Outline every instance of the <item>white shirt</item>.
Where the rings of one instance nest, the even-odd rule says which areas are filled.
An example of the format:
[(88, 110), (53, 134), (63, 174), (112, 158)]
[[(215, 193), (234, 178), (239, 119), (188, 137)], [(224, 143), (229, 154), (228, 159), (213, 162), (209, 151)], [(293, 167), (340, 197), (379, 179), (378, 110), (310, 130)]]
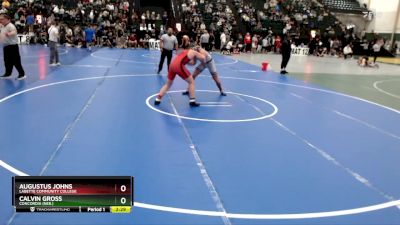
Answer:
[(229, 50), (230, 49), (233, 47), (233, 42), (231, 41), (230, 40), (227, 44), (226, 48)]
[(226, 37), (225, 33), (222, 33), (220, 37), (221, 43), (226, 43)]
[(18, 43), (18, 39), (17, 35), (9, 36), (5, 36), (5, 34), (11, 32), (15, 32), (17, 31), (15, 26), (10, 22), (6, 26), (2, 26), (0, 30), (1, 35), (0, 33), (1, 40), (4, 46), (11, 45), (19, 44)]
[(352, 50), (351, 47), (347, 46), (343, 49), (343, 53), (346, 54), (350, 54), (354, 52)]
[(210, 35), (207, 33), (205, 33), (201, 35), (200, 40), (201, 43), (209, 43), (209, 41)]
[(107, 8), (109, 11), (113, 11), (114, 9), (114, 5), (113, 4), (109, 4), (108, 3)]
[(258, 41), (258, 38), (254, 36), (252, 38), (252, 42), (255, 43), (259, 42)]
[(55, 6), (53, 10), (54, 13), (58, 14), (60, 10), (59, 10), (58, 6)]
[(49, 41), (56, 42), (58, 42), (59, 38), (59, 32), (58, 27), (57, 27), (53, 25), (49, 28), (48, 32), (49, 36)]
[(89, 18), (93, 20), (94, 18), (94, 13), (92, 9), (89, 15)]
[(267, 47), (269, 43), (267, 38), (264, 38), (262, 41), (262, 45), (263, 47)]
[(377, 44), (372, 45), (374, 46), (372, 47), (374, 52), (380, 52), (381, 46), (380, 45), (376, 43)]
[(73, 33), (71, 28), (67, 28), (66, 33), (67, 35), (71, 35), (72, 37)]
[(167, 50), (173, 50), (176, 44), (177, 45), (178, 43), (177, 38), (173, 35), (169, 36), (168, 34), (163, 34), (165, 35), (162, 35), (160, 39), (163, 41), (163, 48)]

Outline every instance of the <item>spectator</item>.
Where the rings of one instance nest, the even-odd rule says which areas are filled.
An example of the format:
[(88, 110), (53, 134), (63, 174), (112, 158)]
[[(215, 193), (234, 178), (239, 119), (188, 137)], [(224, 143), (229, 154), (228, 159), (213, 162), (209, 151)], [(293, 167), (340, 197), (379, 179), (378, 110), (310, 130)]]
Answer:
[(65, 10), (63, 5), (62, 5), (59, 11), (59, 15), (60, 15), (62, 19), (64, 18)]
[(377, 40), (373, 46), (372, 48), (373, 52), (373, 56), (374, 58), (373, 62), (376, 63), (376, 60), (380, 53), (382, 45), (383, 45), (383, 41), (379, 40)]
[(112, 48), (116, 46), (116, 42), (114, 34), (111, 29), (107, 32), (107, 37), (105, 41), (106, 46), (110, 48)]
[(125, 46), (125, 41), (123, 40), (126, 40), (124, 33), (124, 31), (123, 24), (119, 22), (115, 25), (114, 29), (115, 27), (116, 37), (116, 44), (117, 48), (124, 48)]
[(58, 15), (60, 10), (58, 6), (56, 4), (53, 9), (53, 13), (56, 15)]
[(129, 10), (129, 5), (130, 7), (129, 2), (130, 1), (124, 1), (123, 4), (123, 10), (126, 12), (130, 11)]
[(88, 25), (84, 31), (85, 40), (86, 46), (89, 51), (91, 51), (92, 46), (94, 42), (96, 39), (95, 35), (96, 33), (95, 29), (93, 25), (89, 26)]
[(228, 55), (230, 55), (233, 51), (233, 41), (231, 40), (229, 40), (226, 46), (227, 52), (228, 50)]
[(256, 53), (257, 48), (258, 44), (258, 38), (256, 34), (254, 34), (252, 38), (252, 47), (251, 51), (253, 54)]
[(166, 11), (165, 10), (162, 16), (162, 23), (164, 27), (167, 25), (168, 19), (168, 15)]
[(336, 38), (332, 41), (331, 50), (331, 54), (334, 55), (340, 56), (340, 43), (338, 39)]
[(89, 19), (90, 23), (94, 23), (94, 17), (95, 19), (94, 10), (92, 9), (89, 14)]
[(33, 14), (31, 13), (33, 12), (30, 12), (27, 17), (26, 19), (26, 23), (28, 26), (30, 32), (34, 31), (33, 30), (33, 26), (35, 22), (35, 19)]
[(280, 36), (276, 36), (275, 41), (275, 47), (274, 45), (275, 49), (275, 53), (280, 53), (281, 51), (281, 45), (282, 45)]
[(2, 5), (2, 7), (6, 9), (10, 8), (10, 2), (7, 0), (3, 0)]
[(251, 50), (252, 40), (251, 36), (249, 32), (247, 32), (244, 38), (245, 50), (246, 52), (250, 52)]
[(207, 51), (209, 51), (209, 46), (210, 36), (207, 30), (204, 30), (203, 34), (201, 35), (200, 40), (201, 47)]
[(66, 46), (69, 47), (73, 46), (73, 32), (71, 28), (69, 27), (67, 27), (66, 30)]
[(209, 47), (210, 51), (214, 51), (215, 43), (215, 37), (213, 32), (210, 33), (209, 43)]
[(128, 47), (130, 47), (137, 48), (138, 46), (137, 38), (136, 34), (133, 33), (129, 36), (128, 41)]
[(220, 42), (221, 40), (220, 48), (221, 50), (224, 46), (225, 48), (225, 46), (227, 42), (226, 36), (225, 32), (222, 32), (220, 36)]
[(267, 0), (266, 1), (264, 4), (264, 9), (267, 10), (269, 9), (269, 1)]
[(103, 41), (104, 31), (103, 27), (100, 26), (100, 27), (96, 29), (96, 35), (95, 33), (96, 41), (96, 46), (99, 47), (103, 46)]
[(265, 36), (263, 40), (262, 38), (262, 53), (267, 53), (268, 51), (268, 47), (269, 49), (270, 43), (268, 37), (269, 36)]
[(352, 58), (353, 56), (353, 51), (351, 45), (352, 44), (348, 44), (344, 47), (343, 51), (344, 57), (344, 59), (348, 59), (346, 58), (348, 57)]
[(59, 30), (59, 26), (57, 21), (53, 21), (48, 31), (49, 36), (49, 40), (50, 54), (50, 58), (49, 62), (51, 66), (60, 66), (58, 49), (59, 39), (60, 41)]

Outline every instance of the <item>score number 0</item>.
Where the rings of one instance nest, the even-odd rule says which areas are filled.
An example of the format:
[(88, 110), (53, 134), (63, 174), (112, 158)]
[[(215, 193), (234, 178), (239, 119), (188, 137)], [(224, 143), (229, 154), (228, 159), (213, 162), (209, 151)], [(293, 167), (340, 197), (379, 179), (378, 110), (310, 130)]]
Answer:
[[(126, 189), (126, 185), (121, 185), (120, 187), (120, 191), (123, 193), (125, 193), (127, 188)], [(121, 197), (120, 201), (121, 203), (121, 204), (125, 205), (126, 203), (126, 198), (125, 197)]]

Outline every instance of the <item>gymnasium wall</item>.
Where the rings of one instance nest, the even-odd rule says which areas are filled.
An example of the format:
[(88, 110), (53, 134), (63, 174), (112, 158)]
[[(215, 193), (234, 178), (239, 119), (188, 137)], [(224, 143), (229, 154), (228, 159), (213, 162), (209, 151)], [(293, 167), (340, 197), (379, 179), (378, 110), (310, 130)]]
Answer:
[[(370, 10), (375, 13), (374, 14), (374, 18), (372, 22), (371, 21), (367, 29), (367, 32), (371, 32), (373, 31), (377, 33), (392, 33), (395, 22), (398, 5), (400, 2), (399, 0), (370, 0)], [(399, 21), (397, 26), (396, 33), (400, 33), (400, 21)]]

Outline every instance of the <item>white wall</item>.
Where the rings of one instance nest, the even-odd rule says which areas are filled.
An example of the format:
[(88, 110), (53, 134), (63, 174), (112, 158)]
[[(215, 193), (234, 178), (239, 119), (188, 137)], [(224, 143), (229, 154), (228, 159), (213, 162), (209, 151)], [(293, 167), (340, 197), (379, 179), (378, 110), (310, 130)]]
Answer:
[(363, 30), (368, 28), (368, 24), (370, 24), (363, 18), (364, 17), (357, 14), (339, 13), (333, 13), (335, 16), (342, 24), (347, 25), (352, 24), (356, 25), (355, 29), (354, 29), (357, 35), (360, 35)]
[(358, 0), (358, 2), (359, 2), (362, 7), (363, 5), (364, 4), (368, 5), (369, 0)]
[[(374, 19), (370, 24), (367, 30), (367, 32), (371, 32), (373, 30), (378, 33), (392, 33), (395, 22), (398, 5), (400, 2), (400, 0), (371, 0), (370, 10), (375, 13), (374, 14)], [(400, 22), (399, 20), (396, 33), (400, 33)]]

